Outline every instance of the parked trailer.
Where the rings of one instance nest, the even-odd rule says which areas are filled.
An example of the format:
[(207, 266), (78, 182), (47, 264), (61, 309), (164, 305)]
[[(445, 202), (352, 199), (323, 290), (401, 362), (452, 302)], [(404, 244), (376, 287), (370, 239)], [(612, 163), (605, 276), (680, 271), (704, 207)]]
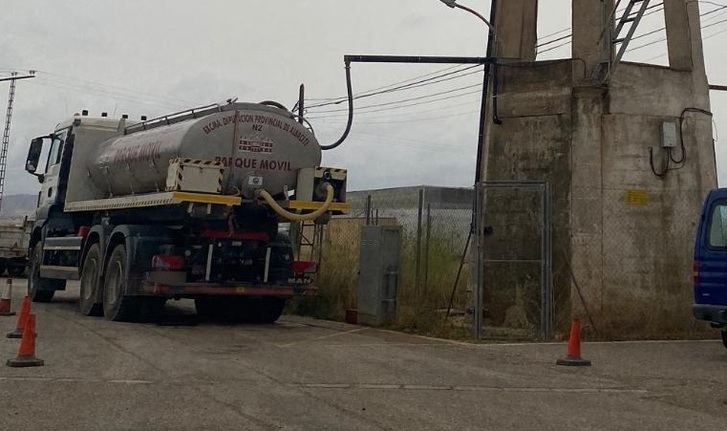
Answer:
[(0, 276), (5, 274), (6, 270), (8, 275), (15, 277), (19, 277), (24, 274), (28, 263), (28, 241), (33, 223), (27, 217), (19, 219), (0, 219)]
[[(34, 301), (50, 301), (57, 290), (64, 289), (67, 280), (80, 280), (80, 311), (87, 315), (103, 315), (111, 321), (133, 321), (157, 312), (169, 298), (194, 298), (198, 314), (208, 317), (223, 317), (255, 322), (272, 322), (279, 318), (288, 297), (315, 294), (312, 276), (315, 262), (295, 262), (290, 239), (277, 230), (280, 222), (313, 221), (324, 224), (332, 214), (346, 213), (346, 170), (321, 167), (321, 148), (313, 133), (279, 104), (230, 103), (199, 108), (143, 122), (78, 115), (58, 126), (52, 134), (32, 140), (25, 168), (43, 184), (30, 240), (29, 294)], [(44, 173), (38, 173), (39, 159), (45, 142), (50, 144)]]

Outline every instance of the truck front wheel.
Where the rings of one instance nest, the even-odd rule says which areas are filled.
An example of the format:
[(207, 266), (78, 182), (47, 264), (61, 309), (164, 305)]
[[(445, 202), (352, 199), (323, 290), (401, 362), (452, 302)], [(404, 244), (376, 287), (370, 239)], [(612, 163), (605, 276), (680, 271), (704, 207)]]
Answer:
[(138, 319), (141, 306), (139, 298), (126, 295), (128, 280), (128, 276), (126, 267), (127, 257), (126, 247), (122, 244), (117, 244), (113, 250), (107, 263), (105, 273), (102, 305), (105, 319), (113, 321), (134, 321)]
[(42, 243), (38, 242), (34, 246), (30, 262), (30, 266), (28, 282), (28, 294), (33, 302), (50, 302), (52, 299), (56, 290), (64, 288), (66, 280), (42, 278), (40, 275), (40, 267), (42, 263), (42, 256), (43, 252)]
[(103, 315), (102, 305), (99, 301), (99, 271), (102, 266), (102, 260), (100, 247), (97, 242), (96, 244), (91, 245), (84, 259), (83, 264), (80, 281), (80, 290), (79, 307), (82, 314), (88, 316), (99, 316)]

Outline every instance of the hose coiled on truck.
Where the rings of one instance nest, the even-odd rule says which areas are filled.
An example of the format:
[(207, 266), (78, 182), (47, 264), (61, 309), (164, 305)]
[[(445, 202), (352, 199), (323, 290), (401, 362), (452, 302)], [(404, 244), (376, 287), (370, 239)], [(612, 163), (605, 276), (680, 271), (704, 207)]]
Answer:
[(329, 209), (333, 201), (334, 195), (334, 189), (329, 183), (326, 187), (326, 198), (322, 206), (313, 212), (308, 214), (298, 214), (290, 212), (280, 206), (268, 192), (264, 190), (259, 190), (259, 196), (263, 198), (268, 205), (280, 216), (290, 221), (296, 222), (311, 221), (316, 219), (326, 213)]

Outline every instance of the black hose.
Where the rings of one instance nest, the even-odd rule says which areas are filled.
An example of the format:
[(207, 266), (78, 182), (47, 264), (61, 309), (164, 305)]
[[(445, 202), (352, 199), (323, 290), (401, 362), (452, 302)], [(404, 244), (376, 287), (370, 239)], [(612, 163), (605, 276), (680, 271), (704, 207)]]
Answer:
[(353, 92), (352, 87), (350, 66), (350, 62), (346, 61), (345, 67), (346, 69), (347, 93), (348, 101), (348, 119), (346, 128), (343, 134), (335, 143), (328, 145), (322, 145), (319, 147), (323, 150), (330, 150), (335, 148), (342, 144), (348, 136), (350, 132), (352, 127), (354, 111)]

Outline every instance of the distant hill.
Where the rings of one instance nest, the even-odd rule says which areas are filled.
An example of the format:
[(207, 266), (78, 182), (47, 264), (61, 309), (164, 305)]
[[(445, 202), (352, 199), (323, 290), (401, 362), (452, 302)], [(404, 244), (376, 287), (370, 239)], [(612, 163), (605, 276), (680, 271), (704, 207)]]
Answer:
[(9, 217), (22, 217), (26, 215), (30, 215), (34, 213), (36, 207), (38, 196), (29, 194), (23, 194), (19, 195), (8, 195), (3, 197), (0, 209), (0, 217), (6, 218)]

